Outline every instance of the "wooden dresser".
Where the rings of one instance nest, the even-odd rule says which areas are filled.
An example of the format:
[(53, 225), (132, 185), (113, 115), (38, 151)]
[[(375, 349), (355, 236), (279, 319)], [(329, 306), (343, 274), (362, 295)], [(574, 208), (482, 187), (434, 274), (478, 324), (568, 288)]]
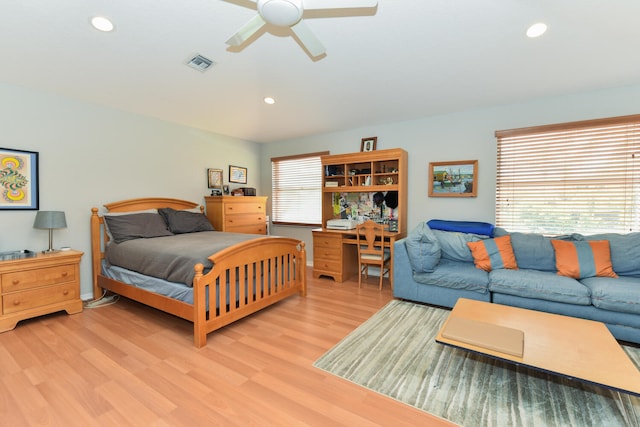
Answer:
[(2, 310), (0, 316), (0, 333), (13, 329), (19, 321), (42, 315), (64, 310), (69, 314), (77, 313), (83, 311), (83, 304), (80, 298), (80, 276), (79, 265), (83, 252), (71, 250), (55, 252), (50, 254), (39, 253), (34, 257), (0, 261), (0, 296), (2, 304)]
[(221, 231), (254, 234), (267, 234), (266, 217), (266, 207), (267, 197), (255, 196), (205, 196), (206, 211), (206, 215), (216, 231)]

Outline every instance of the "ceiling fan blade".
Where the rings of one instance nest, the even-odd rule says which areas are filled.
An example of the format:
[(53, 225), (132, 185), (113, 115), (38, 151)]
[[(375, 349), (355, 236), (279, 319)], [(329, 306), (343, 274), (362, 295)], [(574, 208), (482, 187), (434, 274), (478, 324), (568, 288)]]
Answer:
[(312, 57), (316, 57), (322, 54), (326, 51), (323, 45), (305, 23), (301, 20), (291, 28)]
[(338, 9), (361, 8), (369, 8), (376, 7), (378, 2), (377, 0), (303, 0), (303, 6), (305, 10), (322, 9)]
[(242, 27), (231, 37), (226, 41), (227, 44), (233, 46), (239, 46), (247, 40), (263, 27), (266, 23), (260, 15), (257, 15), (249, 21)]

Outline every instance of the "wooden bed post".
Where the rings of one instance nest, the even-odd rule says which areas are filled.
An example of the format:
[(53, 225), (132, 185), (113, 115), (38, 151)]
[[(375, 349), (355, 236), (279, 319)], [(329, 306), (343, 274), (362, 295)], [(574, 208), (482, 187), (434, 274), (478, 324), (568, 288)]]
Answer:
[[(206, 291), (205, 286), (200, 284), (200, 280), (203, 276), (203, 272), (204, 268), (203, 264), (199, 263), (194, 266), (195, 273), (193, 283), (194, 317), (193, 321), (194, 331), (194, 344), (198, 349), (206, 345), (207, 336), (206, 325), (206, 315), (207, 311), (206, 302)], [(215, 300), (215, 294), (209, 297)]]
[(93, 294), (93, 298), (97, 299), (101, 297), (102, 293), (101, 289), (98, 285), (98, 276), (101, 272), (101, 263), (103, 257), (101, 247), (101, 220), (98, 214), (98, 208), (91, 208), (92, 214), (90, 224), (92, 240), (92, 245), (91, 249), (92, 255), (92, 274)]
[(306, 255), (305, 242), (300, 241), (299, 246), (300, 253), (299, 264), (298, 268), (299, 274), (300, 289), (299, 294), (301, 296), (306, 297), (307, 293), (306, 278)]

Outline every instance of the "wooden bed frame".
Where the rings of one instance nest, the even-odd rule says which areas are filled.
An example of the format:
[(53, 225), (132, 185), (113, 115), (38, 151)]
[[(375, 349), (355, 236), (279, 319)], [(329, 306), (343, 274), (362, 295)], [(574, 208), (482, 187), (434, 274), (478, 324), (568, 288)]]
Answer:
[[(92, 208), (91, 223), (93, 286), (94, 299), (101, 298), (104, 289), (193, 322), (195, 347), (205, 346), (207, 334), (290, 296), (296, 293), (306, 297), (306, 254), (304, 242), (287, 237), (261, 237), (234, 245), (210, 256), (214, 266), (208, 274), (203, 274), (203, 264), (195, 265), (193, 305), (111, 279), (101, 275), (101, 265), (104, 258), (104, 247), (108, 239), (104, 227), (103, 217), (98, 214), (98, 208)], [(193, 202), (168, 198), (141, 198), (121, 201), (103, 205), (110, 212), (126, 212), (168, 207), (178, 209), (204, 208)], [(248, 284), (248, 286), (226, 286), (226, 282)], [(256, 278), (264, 278), (264, 283), (255, 283)], [(226, 301), (236, 301), (236, 304), (227, 304)], [(207, 304), (207, 293), (211, 296)], [(245, 272), (254, 272), (248, 276)]]

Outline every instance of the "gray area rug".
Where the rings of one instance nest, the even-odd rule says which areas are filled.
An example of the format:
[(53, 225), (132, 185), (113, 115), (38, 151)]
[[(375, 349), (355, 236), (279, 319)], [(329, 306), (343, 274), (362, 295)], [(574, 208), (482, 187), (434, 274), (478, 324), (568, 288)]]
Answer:
[[(316, 361), (314, 366), (342, 378), (463, 426), (640, 426), (640, 398), (607, 389), (503, 362), (488, 357), (435, 343), (435, 337), (450, 311), (403, 301), (392, 301)], [(626, 346), (625, 350), (640, 367), (640, 349)]]

